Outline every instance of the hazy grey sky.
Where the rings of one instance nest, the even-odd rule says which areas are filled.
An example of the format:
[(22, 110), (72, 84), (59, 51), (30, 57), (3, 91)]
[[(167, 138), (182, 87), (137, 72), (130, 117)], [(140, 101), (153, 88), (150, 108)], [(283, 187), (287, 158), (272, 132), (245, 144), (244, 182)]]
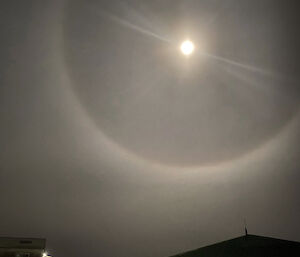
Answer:
[[(249, 233), (300, 241), (300, 191), (299, 183), (300, 179), (299, 48), (297, 1), (256, 0), (248, 1), (229, 0), (99, 1), (31, 1), (2, 1), (0, 5), (0, 190), (0, 236), (46, 237), (50, 254), (57, 257), (70, 256), (142, 256), (161, 257), (241, 235), (245, 218)], [(196, 46), (194, 54), (187, 59), (179, 52), (179, 44), (188, 37)]]

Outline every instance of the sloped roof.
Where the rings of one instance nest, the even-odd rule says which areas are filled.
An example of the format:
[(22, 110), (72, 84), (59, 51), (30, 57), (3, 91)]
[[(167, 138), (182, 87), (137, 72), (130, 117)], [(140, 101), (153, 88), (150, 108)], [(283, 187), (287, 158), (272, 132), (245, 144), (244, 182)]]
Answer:
[(273, 257), (287, 257), (300, 256), (300, 243), (291, 241), (259, 236), (253, 235), (247, 235), (218, 243), (183, 253), (173, 256), (180, 257), (264, 257), (268, 256)]

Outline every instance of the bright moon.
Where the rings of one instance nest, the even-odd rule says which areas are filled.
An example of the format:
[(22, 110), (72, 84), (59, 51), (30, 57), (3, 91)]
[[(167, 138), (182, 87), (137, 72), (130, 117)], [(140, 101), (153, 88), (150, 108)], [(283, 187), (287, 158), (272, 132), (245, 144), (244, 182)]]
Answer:
[(191, 40), (187, 40), (183, 42), (182, 43), (180, 47), (182, 53), (187, 56), (193, 53), (195, 47), (194, 46), (193, 42), (189, 41)]

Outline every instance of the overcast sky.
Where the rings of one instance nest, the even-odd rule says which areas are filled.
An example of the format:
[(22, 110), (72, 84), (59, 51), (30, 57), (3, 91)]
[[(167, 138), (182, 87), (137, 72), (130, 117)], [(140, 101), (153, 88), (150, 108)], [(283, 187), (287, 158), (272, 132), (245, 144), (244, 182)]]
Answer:
[[(299, 32), (298, 1), (256, 0), (153, 0), (93, 1), (81, 0), (9, 1), (3, 0), (0, 7), (0, 236), (46, 237), (49, 253), (55, 257), (76, 256), (136, 257), (140, 256), (165, 257), (184, 251), (242, 235), (246, 219), (248, 233), (300, 241), (300, 143)], [(195, 43), (195, 52), (187, 58), (179, 51), (180, 43), (187, 38)]]

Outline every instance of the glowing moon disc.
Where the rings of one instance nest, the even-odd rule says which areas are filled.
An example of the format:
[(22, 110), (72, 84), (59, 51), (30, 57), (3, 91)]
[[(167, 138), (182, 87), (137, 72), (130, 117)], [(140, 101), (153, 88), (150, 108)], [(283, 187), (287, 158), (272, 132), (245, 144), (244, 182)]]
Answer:
[(195, 47), (194, 46), (193, 42), (189, 41), (191, 40), (187, 40), (183, 42), (182, 43), (180, 47), (182, 53), (187, 56), (193, 53)]

